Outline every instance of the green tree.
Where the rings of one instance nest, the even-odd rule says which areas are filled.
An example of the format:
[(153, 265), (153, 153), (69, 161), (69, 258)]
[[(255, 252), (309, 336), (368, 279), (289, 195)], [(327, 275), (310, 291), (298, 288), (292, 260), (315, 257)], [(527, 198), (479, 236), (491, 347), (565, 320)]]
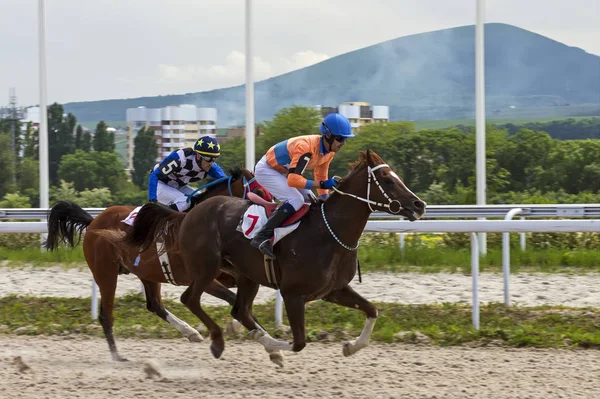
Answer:
[(81, 125), (77, 125), (75, 137), (75, 141), (74, 146), (75, 146), (75, 150), (82, 150), (83, 148), (83, 129)]
[(8, 193), (13, 192), (16, 188), (14, 184), (15, 168), (14, 161), (15, 155), (12, 151), (11, 146), (11, 138), (10, 133), (0, 133), (0, 198)]
[(296, 136), (314, 134), (319, 134), (318, 128), (322, 119), (318, 111), (312, 107), (298, 106), (294, 106), (289, 108), (285, 108), (276, 113), (274, 117), (271, 121), (266, 121), (258, 125), (261, 134), (256, 141), (256, 151), (257, 149), (256, 159), (259, 160), (271, 146), (279, 142)]
[(85, 190), (79, 193), (78, 204), (83, 207), (106, 207), (112, 204), (112, 196), (110, 190), (105, 187), (100, 188), (95, 188), (91, 190)]
[(23, 157), (38, 160), (39, 156), (39, 149), (38, 145), (39, 139), (39, 134), (38, 129), (34, 128), (31, 122), (28, 122), (26, 126), (25, 134), (24, 138)]
[(151, 129), (146, 130), (145, 126), (138, 133), (134, 140), (133, 168), (132, 175), (132, 182), (142, 189), (147, 189), (147, 183), (149, 171), (153, 168), (156, 163), (156, 158), (158, 154), (157, 148), (154, 137), (154, 131)]
[(72, 182), (67, 182), (61, 179), (58, 186), (52, 186), (50, 189), (50, 198), (52, 203), (59, 201), (70, 201), (77, 202), (79, 197), (77, 191), (74, 187)]
[(80, 150), (72, 154), (66, 155), (61, 162), (58, 174), (61, 180), (72, 182), (76, 191), (81, 191), (88, 189), (107, 187), (113, 194), (118, 192), (127, 186), (128, 180), (124, 169), (115, 152), (85, 152)]
[(92, 137), (90, 132), (86, 130), (86, 131), (83, 132), (83, 135), (81, 145), (81, 150), (88, 152), (91, 151), (92, 147)]
[(114, 134), (107, 131), (107, 126), (104, 121), (100, 121), (97, 125), (95, 133), (93, 139), (93, 147), (94, 151), (101, 152), (114, 152), (115, 150)]
[(236, 137), (221, 143), (221, 155), (218, 162), (225, 172), (228, 173), (228, 170), (234, 167), (239, 166), (245, 166), (245, 139), (241, 137)]
[(18, 193), (12, 193), (6, 194), (0, 202), (0, 208), (30, 208), (31, 206), (30, 202), (28, 197), (22, 195)]
[(76, 123), (76, 119), (73, 114), (63, 115), (64, 110), (62, 105), (55, 103), (48, 107), (48, 134), (49, 168), (49, 177), (51, 182), (57, 184), (57, 176), (58, 166), (62, 157), (66, 154), (70, 154), (74, 152), (74, 131)]

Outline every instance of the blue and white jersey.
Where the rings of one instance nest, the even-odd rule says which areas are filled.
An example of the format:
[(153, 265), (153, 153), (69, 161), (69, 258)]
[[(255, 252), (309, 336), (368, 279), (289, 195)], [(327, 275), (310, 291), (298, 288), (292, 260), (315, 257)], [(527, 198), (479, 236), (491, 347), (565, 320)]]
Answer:
[(149, 200), (156, 200), (156, 195), (158, 180), (174, 188), (178, 188), (203, 179), (209, 176), (215, 179), (227, 176), (216, 162), (213, 163), (211, 168), (208, 173), (204, 171), (196, 160), (196, 152), (191, 148), (184, 148), (173, 152), (168, 156), (159, 164), (155, 165), (148, 181)]

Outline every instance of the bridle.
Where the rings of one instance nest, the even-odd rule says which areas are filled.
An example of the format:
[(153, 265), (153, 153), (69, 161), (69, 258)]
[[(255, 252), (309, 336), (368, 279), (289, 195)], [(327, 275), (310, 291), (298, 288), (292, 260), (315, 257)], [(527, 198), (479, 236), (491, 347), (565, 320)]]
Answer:
[[(197, 192), (199, 192), (227, 180), (227, 184), (229, 196), (233, 196), (232, 188), (231, 187), (233, 180), (233, 176), (227, 176), (215, 180), (200, 187), (195, 190), (190, 194), (186, 194), (188, 203), (191, 199)], [(242, 182), (244, 190), (242, 195), (242, 199), (245, 199), (247, 194), (248, 193), (258, 186), (258, 182), (256, 182), (255, 176), (248, 180), (245, 176), (242, 175)]]
[[(381, 186), (374, 172), (382, 168), (386, 167), (390, 168), (388, 164), (381, 164), (372, 168), (368, 165), (367, 194), (367, 199), (353, 194), (344, 192), (335, 187), (331, 188), (338, 194), (349, 196), (358, 200), (366, 203), (371, 211), (374, 212), (372, 205), (386, 209), (393, 214), (398, 214), (403, 208), (401, 202), (398, 200), (392, 200), (390, 197)], [(328, 222), (325, 215), (324, 202), (321, 202), (321, 213), (326, 226), (328, 230), (337, 243), (347, 250), (354, 251), (360, 246), (358, 241), (354, 247), (345, 244), (336, 236)], [(388, 203), (386, 204), (374, 201), (370, 199), (371, 187), (371, 183), (374, 181), (382, 194), (387, 199)], [(398, 208), (396, 212), (393, 209), (393, 204), (397, 203)]]
[[(378, 180), (374, 172), (382, 168), (386, 167), (390, 168), (388, 164), (381, 164), (372, 168), (368, 165), (367, 194), (367, 199), (350, 193), (343, 192), (335, 187), (332, 188), (335, 192), (344, 195), (349, 196), (363, 202), (367, 203), (371, 213), (375, 211), (372, 206), (373, 205), (377, 207), (383, 208), (393, 214), (399, 214), (403, 208), (401, 202), (395, 199), (393, 201), (385, 191)], [(371, 188), (372, 181), (376, 184), (382, 194), (388, 202), (387, 204), (370, 200)], [(394, 210), (394, 204), (397, 204), (397, 210)]]

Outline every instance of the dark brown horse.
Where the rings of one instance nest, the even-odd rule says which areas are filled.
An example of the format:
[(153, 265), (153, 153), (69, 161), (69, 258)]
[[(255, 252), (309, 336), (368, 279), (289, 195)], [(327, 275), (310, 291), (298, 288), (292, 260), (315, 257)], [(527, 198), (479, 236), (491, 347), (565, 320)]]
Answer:
[[(143, 282), (148, 309), (172, 325), (191, 341), (200, 343), (203, 339), (199, 332), (175, 316), (164, 308), (161, 298), (161, 282), (187, 286), (192, 282), (191, 276), (187, 274), (180, 254), (172, 251), (167, 252), (169, 263), (159, 261), (156, 247), (141, 254), (135, 246), (126, 246), (117, 240), (107, 238), (122, 237), (131, 227), (122, 222), (136, 207), (128, 206), (110, 206), (95, 218), (73, 202), (61, 201), (54, 205), (48, 214), (48, 235), (45, 247), (50, 250), (57, 249), (61, 243), (68, 244), (72, 247), (76, 245), (76, 233), (81, 240), (82, 231), (87, 230), (83, 240), (83, 249), (86, 261), (101, 292), (101, 305), (99, 319), (107, 339), (112, 358), (119, 361), (125, 360), (118, 355), (113, 333), (113, 311), (118, 275), (133, 273)], [(251, 190), (262, 196), (267, 192), (254, 181), (253, 173), (241, 168), (232, 169), (230, 178), (212, 183), (203, 193), (192, 199), (196, 204), (217, 195), (230, 195), (242, 198)], [(234, 283), (231, 276), (224, 273), (208, 284), (207, 292), (234, 305), (236, 296), (226, 286), (232, 287)]]
[[(182, 295), (181, 300), (208, 328), (212, 340), (211, 351), (218, 359), (225, 348), (221, 329), (204, 311), (200, 304), (200, 297), (221, 270), (234, 275), (238, 288), (236, 302), (231, 314), (250, 331), (250, 336), (261, 343), (269, 353), (284, 350), (301, 351), (306, 344), (304, 314), (306, 302), (321, 299), (344, 306), (363, 311), (368, 319), (358, 340), (344, 343), (343, 354), (347, 356), (367, 346), (378, 314), (377, 309), (349, 286), (357, 270), (356, 248), (371, 212), (378, 210), (405, 217), (412, 221), (421, 218), (427, 205), (413, 193), (379, 156), (372, 152), (360, 152), (360, 158), (346, 178), (342, 180), (337, 190), (326, 200), (313, 205), (296, 230), (275, 246), (275, 282), (271, 282), (267, 275), (263, 255), (255, 249), (237, 228), (241, 218), (250, 205), (249, 201), (233, 198), (218, 197), (207, 200), (185, 215), (151, 204), (145, 205), (139, 213), (134, 229), (129, 230), (125, 238), (129, 244), (143, 248), (152, 247), (156, 237), (162, 236), (164, 229), (168, 230), (165, 242), (167, 248), (177, 246), (181, 251), (186, 269), (193, 282)], [(253, 321), (252, 305), (260, 284), (279, 289), (284, 301), (293, 337), (293, 343), (277, 341)]]

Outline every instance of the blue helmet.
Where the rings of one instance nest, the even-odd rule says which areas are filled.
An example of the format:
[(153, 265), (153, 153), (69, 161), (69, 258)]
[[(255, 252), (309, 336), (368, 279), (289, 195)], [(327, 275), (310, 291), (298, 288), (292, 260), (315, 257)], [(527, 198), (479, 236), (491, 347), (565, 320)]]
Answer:
[(326, 116), (323, 120), (320, 127), (320, 131), (322, 135), (332, 134), (335, 136), (349, 137), (353, 137), (355, 136), (352, 131), (350, 123), (346, 117), (338, 113), (333, 113)]
[(220, 156), (220, 145), (216, 139), (209, 136), (200, 137), (194, 145), (194, 149), (198, 154), (215, 158)]

